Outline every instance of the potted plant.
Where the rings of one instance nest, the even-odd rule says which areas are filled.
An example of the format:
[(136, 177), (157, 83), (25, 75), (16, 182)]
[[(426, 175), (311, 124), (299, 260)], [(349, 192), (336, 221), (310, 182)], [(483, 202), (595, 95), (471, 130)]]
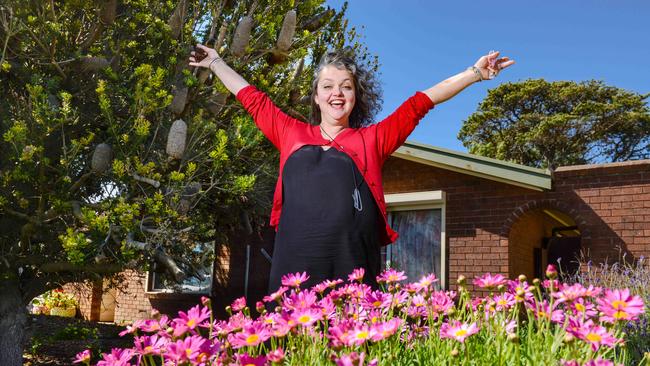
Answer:
[(45, 307), (49, 309), (49, 315), (57, 316), (70, 317), (74, 317), (76, 313), (77, 300), (70, 294), (65, 293), (62, 289), (54, 289), (56, 290), (49, 291), (43, 295), (43, 302)]

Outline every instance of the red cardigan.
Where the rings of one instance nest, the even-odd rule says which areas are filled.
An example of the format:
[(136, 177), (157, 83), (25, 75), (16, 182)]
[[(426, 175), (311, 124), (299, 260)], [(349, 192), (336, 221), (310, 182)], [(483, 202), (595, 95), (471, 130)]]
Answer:
[[(331, 146), (348, 155), (353, 161), (363, 176), (370, 189), (384, 220), (385, 230), (380, 231), (381, 244), (386, 245), (395, 241), (399, 235), (388, 226), (382, 183), (382, 168), (385, 161), (406, 139), (414, 129), (421, 118), (433, 107), (433, 103), (427, 95), (417, 91), (416, 94), (408, 99), (394, 112), (381, 122), (366, 127), (345, 129), (336, 136), (335, 141)], [(319, 126), (305, 123), (283, 113), (266, 94), (249, 85), (238, 92), (237, 98), (251, 115), (258, 127), (280, 152), (280, 172), (275, 189), (270, 224), (277, 229), (281, 214), (283, 200), (282, 195), (282, 174), (285, 163), (291, 154), (305, 145), (327, 145), (331, 143), (322, 137)]]

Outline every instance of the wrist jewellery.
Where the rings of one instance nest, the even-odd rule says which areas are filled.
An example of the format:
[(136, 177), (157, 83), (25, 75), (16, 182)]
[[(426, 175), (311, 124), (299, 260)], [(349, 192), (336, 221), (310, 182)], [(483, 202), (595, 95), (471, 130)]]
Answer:
[(470, 70), (474, 72), (478, 77), (478, 82), (480, 82), (484, 80), (483, 76), (478, 67), (474, 66), (469, 66), (467, 70)]
[(216, 57), (212, 59), (208, 66), (208, 70), (209, 68), (210, 70), (212, 65), (215, 61), (222, 60), (221, 57), (217, 56)]

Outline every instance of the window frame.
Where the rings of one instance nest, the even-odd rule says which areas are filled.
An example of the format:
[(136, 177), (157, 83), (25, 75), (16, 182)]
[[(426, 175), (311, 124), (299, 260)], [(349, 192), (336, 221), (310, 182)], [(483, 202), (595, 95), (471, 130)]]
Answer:
[(386, 205), (387, 214), (392, 211), (409, 211), (418, 210), (441, 209), (440, 238), (440, 262), (440, 284), (442, 289), (447, 289), (447, 258), (446, 227), (446, 196), (445, 191), (437, 190), (435, 191), (422, 191), (403, 193), (397, 193), (385, 194), (384, 198)]

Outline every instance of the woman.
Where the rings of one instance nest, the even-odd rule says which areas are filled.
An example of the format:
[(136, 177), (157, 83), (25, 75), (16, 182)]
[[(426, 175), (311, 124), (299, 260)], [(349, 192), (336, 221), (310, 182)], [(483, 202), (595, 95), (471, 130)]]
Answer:
[(328, 279), (344, 278), (356, 268), (365, 268), (364, 282), (374, 287), (380, 270), (380, 246), (396, 241), (397, 235), (387, 224), (381, 173), (382, 164), (406, 139), (420, 120), (433, 106), (449, 99), (474, 82), (494, 78), (498, 72), (514, 63), (506, 57), (500, 58), (497, 51), (482, 57), (468, 69), (410, 97), (395, 112), (379, 123), (366, 126), (379, 100), (367, 72), (360, 68), (345, 51), (330, 52), (324, 56), (316, 70), (312, 91), (312, 124), (301, 122), (280, 111), (266, 95), (250, 85), (221, 59), (215, 50), (198, 44), (199, 51), (208, 55), (201, 60), (197, 60), (193, 51), (188, 65), (209, 68), (238, 99), (252, 116), (263, 133), (280, 150), (280, 171), (274, 195), (271, 223), (277, 230), (268, 291), (275, 291), (280, 287), (283, 275), (306, 271), (310, 277), (305, 285), (310, 286)]

